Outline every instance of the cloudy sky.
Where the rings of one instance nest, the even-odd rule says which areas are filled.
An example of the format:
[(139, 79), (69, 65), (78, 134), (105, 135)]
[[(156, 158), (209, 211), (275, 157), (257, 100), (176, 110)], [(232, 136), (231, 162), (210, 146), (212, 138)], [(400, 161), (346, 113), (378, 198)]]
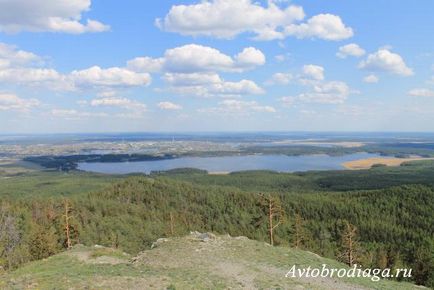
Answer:
[(405, 1), (372, 0), (360, 1), (320, 0), (271, 0), (267, 1), (235, 0), (168, 0), (152, 1), (130, 0), (0, 0), (0, 134), (23, 133), (171, 131), (434, 131), (434, 31), (433, 0)]

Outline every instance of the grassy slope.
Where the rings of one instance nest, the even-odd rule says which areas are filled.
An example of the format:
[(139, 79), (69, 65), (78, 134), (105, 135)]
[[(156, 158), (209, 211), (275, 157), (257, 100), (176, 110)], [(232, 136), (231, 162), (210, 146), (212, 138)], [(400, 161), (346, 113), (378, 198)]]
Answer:
[(281, 247), (272, 247), (263, 243), (242, 238), (233, 238), (226, 236), (219, 236), (214, 240), (203, 242), (193, 235), (181, 238), (173, 238), (161, 243), (154, 249), (144, 251), (135, 258), (129, 259), (126, 255), (111, 249), (99, 249), (80, 246), (72, 250), (41, 261), (33, 262), (9, 274), (0, 275), (0, 289), (229, 289), (338, 289), (342, 290), (375, 289), (393, 290), (419, 289), (414, 285), (383, 280), (379, 282), (373, 282), (367, 278), (310, 278), (285, 278), (286, 273), (294, 264), (299, 268), (308, 266), (319, 267), (323, 264), (333, 267), (340, 268), (345, 266), (335, 261), (323, 258), (309, 252)]

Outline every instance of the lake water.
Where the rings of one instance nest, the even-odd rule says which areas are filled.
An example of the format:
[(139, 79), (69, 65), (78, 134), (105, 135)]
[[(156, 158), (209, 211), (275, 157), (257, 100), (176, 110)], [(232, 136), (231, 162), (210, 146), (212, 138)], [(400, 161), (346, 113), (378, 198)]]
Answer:
[(316, 155), (289, 156), (281, 155), (259, 155), (237, 156), (211, 157), (184, 157), (175, 159), (151, 161), (128, 162), (108, 163), (78, 163), (78, 169), (86, 171), (111, 174), (146, 173), (153, 171), (162, 171), (179, 168), (196, 168), (206, 170), (209, 172), (229, 172), (249, 170), (271, 170), (281, 172), (287, 172), (317, 170), (332, 170), (343, 169), (342, 163), (349, 161), (374, 157), (378, 157), (379, 154), (359, 153), (340, 156)]

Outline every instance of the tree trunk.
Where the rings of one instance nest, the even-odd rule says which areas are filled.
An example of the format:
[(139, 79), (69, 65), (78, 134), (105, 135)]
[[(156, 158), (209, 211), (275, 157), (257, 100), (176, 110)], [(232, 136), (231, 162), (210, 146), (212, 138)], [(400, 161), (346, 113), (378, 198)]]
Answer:
[(349, 260), (348, 262), (350, 267), (354, 266), (353, 265), (353, 249), (352, 238), (350, 235), (349, 240)]
[(272, 202), (270, 198), (269, 203), (269, 235), (270, 243), (273, 247), (274, 244), (273, 233), (273, 215)]
[(174, 213), (170, 212), (170, 232), (171, 236), (174, 236), (174, 219), (173, 214)]
[(70, 218), (69, 213), (70, 209), (68, 201), (65, 200), (64, 204), (65, 214), (64, 212), (65, 224), (66, 243), (66, 245), (68, 250), (72, 248), (72, 244), (70, 236), (70, 226), (69, 221), (71, 217)]

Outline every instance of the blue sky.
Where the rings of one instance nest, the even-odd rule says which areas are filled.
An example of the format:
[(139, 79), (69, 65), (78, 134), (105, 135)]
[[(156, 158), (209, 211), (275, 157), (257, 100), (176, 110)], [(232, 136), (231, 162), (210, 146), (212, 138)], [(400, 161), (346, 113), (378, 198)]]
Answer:
[(5, 0), (0, 2), (0, 133), (118, 132), (161, 131), (433, 131), (434, 117), (434, 21), (431, 15), (434, 10), (434, 2), (427, 0), (411, 3), (407, 1), (349, 1), (329, 0), (307, 1), (269, 1), (231, 0), (188, 1), (30, 0)]

